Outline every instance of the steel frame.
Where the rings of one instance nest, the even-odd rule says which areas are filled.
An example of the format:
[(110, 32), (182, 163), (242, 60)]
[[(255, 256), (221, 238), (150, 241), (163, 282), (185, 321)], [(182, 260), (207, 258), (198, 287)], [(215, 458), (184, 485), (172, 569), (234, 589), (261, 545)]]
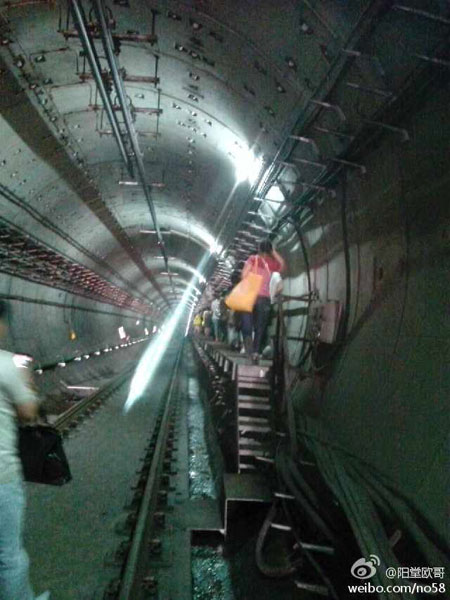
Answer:
[(131, 295), (126, 291), (104, 279), (87, 267), (75, 262), (15, 227), (5, 219), (0, 219), (0, 271), (8, 274), (51, 287), (61, 289), (70, 293), (130, 310), (142, 314), (154, 316), (154, 311), (149, 305)]

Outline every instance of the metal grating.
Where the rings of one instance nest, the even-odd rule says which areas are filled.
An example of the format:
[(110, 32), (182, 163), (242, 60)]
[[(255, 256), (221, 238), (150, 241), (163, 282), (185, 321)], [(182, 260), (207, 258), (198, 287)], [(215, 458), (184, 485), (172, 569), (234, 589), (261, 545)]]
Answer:
[(142, 314), (153, 315), (153, 310), (149, 305), (132, 296), (128, 292), (104, 279), (90, 269), (65, 257), (14, 226), (4, 219), (0, 219), (0, 271), (15, 276), (59, 289), (97, 301), (104, 302)]

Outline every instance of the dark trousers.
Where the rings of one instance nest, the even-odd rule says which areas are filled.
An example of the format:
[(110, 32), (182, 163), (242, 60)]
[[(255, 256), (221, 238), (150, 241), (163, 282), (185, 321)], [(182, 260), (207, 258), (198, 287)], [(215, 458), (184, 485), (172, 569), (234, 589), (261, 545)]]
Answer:
[(254, 330), (253, 348), (253, 352), (260, 354), (262, 351), (262, 346), (269, 321), (271, 306), (270, 298), (259, 296), (256, 302), (252, 313), (242, 313), (241, 319), (242, 327), (242, 333), (244, 338), (251, 338)]

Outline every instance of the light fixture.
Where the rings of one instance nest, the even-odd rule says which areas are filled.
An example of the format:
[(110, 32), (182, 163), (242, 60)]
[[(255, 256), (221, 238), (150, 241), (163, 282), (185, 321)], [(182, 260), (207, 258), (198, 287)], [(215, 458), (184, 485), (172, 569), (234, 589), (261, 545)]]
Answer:
[(244, 148), (239, 144), (235, 145), (229, 153), (234, 163), (236, 179), (238, 183), (242, 182), (247, 180), (252, 186), (255, 183), (261, 171), (263, 164), (262, 158), (255, 156), (253, 150), (249, 148)]
[(203, 25), (199, 23), (199, 22), (192, 19), (190, 19), (190, 23), (192, 27), (195, 31), (200, 31), (203, 27)]
[(167, 15), (167, 17), (175, 21), (181, 21), (181, 16), (180, 16), (174, 12), (170, 10), (168, 10)]
[(297, 70), (297, 66), (296, 63), (293, 58), (289, 57), (286, 57), (286, 62), (289, 68), (293, 70)]
[[(169, 346), (172, 338), (176, 333), (177, 328), (181, 321), (187, 317), (187, 313), (189, 298), (192, 291), (193, 281), (191, 281), (184, 291), (181, 298), (177, 303), (175, 310), (170, 314), (161, 327), (160, 334), (151, 340), (149, 345), (139, 362), (130, 385), (129, 393), (124, 408), (124, 412), (127, 413), (137, 400), (142, 397), (143, 393), (151, 380), (166, 350)], [(206, 253), (198, 266), (200, 272), (209, 259), (209, 257)]]
[(219, 254), (222, 252), (223, 248), (224, 247), (220, 244), (219, 244), (217, 240), (213, 240), (210, 246), (210, 252), (213, 254)]
[(279, 202), (283, 202), (285, 199), (285, 197), (280, 188), (278, 185), (273, 185), (269, 190), (265, 196), (264, 200)]

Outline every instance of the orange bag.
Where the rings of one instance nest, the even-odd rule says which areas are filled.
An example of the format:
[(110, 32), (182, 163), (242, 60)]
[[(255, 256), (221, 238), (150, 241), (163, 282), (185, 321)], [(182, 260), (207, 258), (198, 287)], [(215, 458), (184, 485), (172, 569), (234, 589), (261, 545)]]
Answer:
[(225, 303), (230, 309), (239, 312), (252, 312), (262, 285), (263, 277), (256, 272), (250, 271), (243, 280), (240, 281), (226, 298)]

